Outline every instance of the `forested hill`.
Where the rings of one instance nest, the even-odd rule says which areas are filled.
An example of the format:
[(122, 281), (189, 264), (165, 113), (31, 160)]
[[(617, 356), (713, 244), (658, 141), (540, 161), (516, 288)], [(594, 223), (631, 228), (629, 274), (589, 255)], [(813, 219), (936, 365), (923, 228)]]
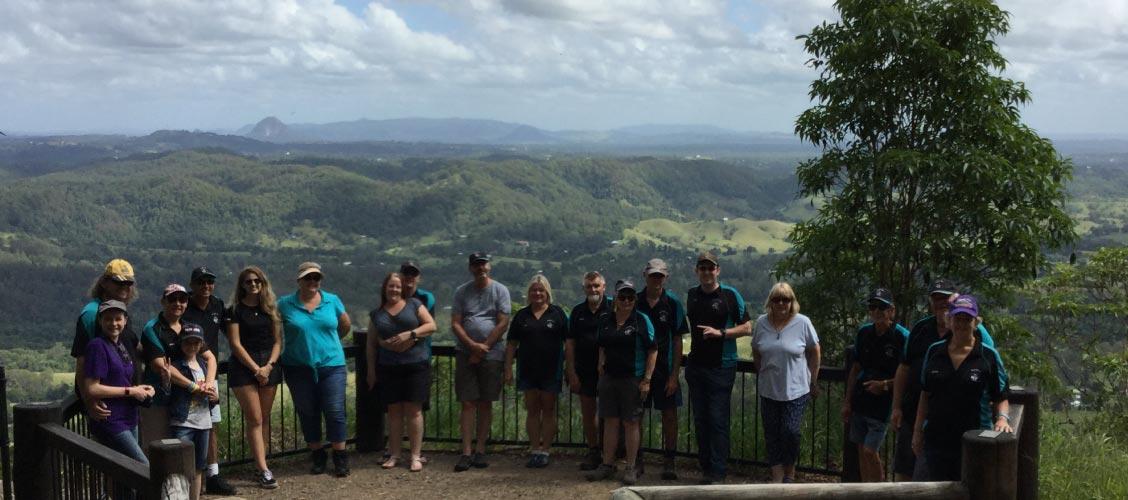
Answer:
[[(0, 189), (0, 317), (0, 345), (46, 345), (69, 337), (82, 296), (105, 259), (120, 255), (135, 261), (144, 295), (138, 306), (148, 313), (155, 312), (155, 292), (167, 281), (185, 281), (187, 270), (203, 262), (228, 274), (249, 263), (265, 265), (269, 273), (287, 275), (301, 260), (325, 260), (334, 271), (329, 274), (350, 302), (371, 302), (377, 275), (404, 256), (423, 260), (432, 288), (445, 289), (465, 279), (465, 265), (458, 253), (481, 248), (515, 259), (497, 270), (511, 285), (527, 280), (530, 271), (561, 273), (604, 251), (640, 220), (659, 219), (687, 222), (725, 218), (778, 219), (794, 198), (794, 179), (787, 175), (717, 162), (644, 158), (615, 158), (498, 156), (475, 159), (401, 160), (300, 160), (272, 163), (219, 152), (185, 151), (100, 163), (61, 172), (6, 181)], [(222, 279), (220, 294), (228, 294), (231, 286)], [(282, 293), (292, 288), (287, 277), (279, 287)], [(693, 252), (688, 246), (669, 251)]]

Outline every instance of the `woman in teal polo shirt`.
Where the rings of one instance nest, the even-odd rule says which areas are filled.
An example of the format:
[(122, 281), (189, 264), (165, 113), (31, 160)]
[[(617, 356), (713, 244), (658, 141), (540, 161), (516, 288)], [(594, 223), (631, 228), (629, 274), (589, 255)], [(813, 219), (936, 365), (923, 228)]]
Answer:
[(312, 460), (311, 474), (319, 474), (325, 472), (328, 455), (323, 447), (321, 421), (324, 416), (327, 437), (332, 444), (334, 472), (337, 477), (348, 476), (349, 469), (346, 451), (346, 417), (344, 405), (347, 373), (344, 354), (340, 339), (351, 331), (351, 322), (340, 299), (334, 294), (320, 290), (322, 275), (320, 264), (309, 262), (300, 264), (297, 277), (298, 291), (278, 299), (278, 310), (283, 322), (284, 338), (284, 350), (280, 360), (285, 376)]

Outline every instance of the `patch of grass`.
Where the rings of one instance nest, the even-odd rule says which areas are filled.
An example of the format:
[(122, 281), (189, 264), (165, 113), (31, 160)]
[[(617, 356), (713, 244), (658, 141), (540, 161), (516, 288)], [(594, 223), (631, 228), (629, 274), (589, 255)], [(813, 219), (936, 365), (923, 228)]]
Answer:
[(722, 220), (695, 221), (681, 223), (666, 219), (645, 219), (633, 227), (624, 230), (624, 240), (633, 240), (691, 250), (704, 247), (718, 248), (724, 251), (744, 251), (751, 247), (758, 253), (783, 252), (792, 246), (785, 240), (792, 224), (776, 220), (752, 220), (741, 218)]
[(1091, 499), (1117, 499), (1128, 498), (1128, 476), (1122, 472), (1128, 469), (1128, 452), (1109, 434), (1093, 428), (1084, 414), (1069, 421), (1061, 414), (1048, 412), (1043, 415), (1041, 438), (1040, 491), (1043, 498), (1052, 499), (1086, 498)]

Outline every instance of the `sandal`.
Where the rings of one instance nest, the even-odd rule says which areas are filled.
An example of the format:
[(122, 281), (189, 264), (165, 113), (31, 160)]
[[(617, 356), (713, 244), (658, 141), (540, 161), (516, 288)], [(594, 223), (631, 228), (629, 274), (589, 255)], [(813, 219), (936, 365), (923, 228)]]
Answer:
[(413, 457), (411, 461), (410, 470), (412, 472), (419, 472), (423, 470), (424, 460), (419, 457)]
[(387, 459), (381, 466), (385, 469), (391, 469), (397, 467), (398, 458), (394, 456)]

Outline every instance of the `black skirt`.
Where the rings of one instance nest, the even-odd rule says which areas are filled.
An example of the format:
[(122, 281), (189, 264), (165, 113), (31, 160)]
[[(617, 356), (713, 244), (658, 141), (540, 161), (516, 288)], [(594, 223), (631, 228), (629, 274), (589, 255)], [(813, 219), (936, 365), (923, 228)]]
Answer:
[[(236, 387), (250, 385), (258, 385), (258, 382), (254, 375), (253, 371), (237, 359), (233, 354), (229, 360), (228, 387)], [(255, 351), (248, 351), (248, 353), (258, 366), (264, 365), (270, 359), (271, 349)], [(267, 381), (266, 386), (275, 386), (283, 381), (282, 372), (280, 367), (273, 365)]]

